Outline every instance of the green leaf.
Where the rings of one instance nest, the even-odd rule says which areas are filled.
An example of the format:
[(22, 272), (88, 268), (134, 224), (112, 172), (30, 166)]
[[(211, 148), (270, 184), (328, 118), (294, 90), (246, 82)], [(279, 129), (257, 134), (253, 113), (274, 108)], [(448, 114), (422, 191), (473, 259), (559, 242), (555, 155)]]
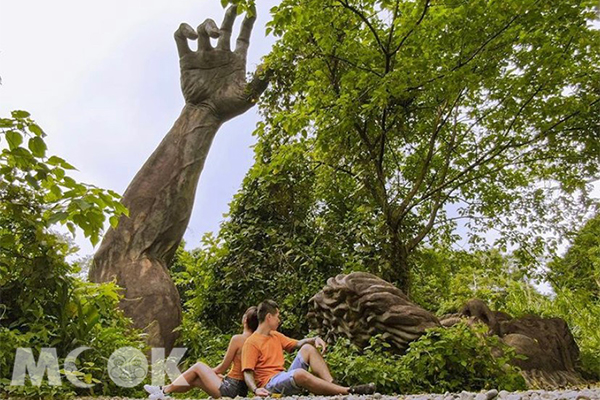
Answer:
[(25, 177), (25, 179), (29, 184), (32, 187), (37, 190), (41, 189), (40, 188), (40, 186), (38, 180), (32, 176), (28, 174)]
[(44, 133), (42, 129), (36, 124), (30, 124), (28, 127), (29, 130), (37, 136), (44, 136)]
[(11, 150), (13, 150), (21, 145), (23, 141), (23, 136), (19, 132), (12, 130), (6, 132), (6, 139), (8, 143)]
[(16, 110), (11, 112), (12, 117), (18, 119), (22, 119), (30, 117), (30, 113), (26, 111), (20, 110)]
[(110, 224), (113, 229), (117, 227), (119, 222), (119, 218), (115, 216), (111, 216), (109, 219)]
[(28, 146), (34, 156), (39, 157), (44, 157), (47, 149), (47, 147), (44, 141), (40, 137), (36, 136), (36, 137), (31, 138), (28, 143)]
[(92, 205), (84, 200), (82, 199), (76, 199), (74, 201), (81, 210), (86, 210), (93, 206)]
[(9, 128), (13, 126), (14, 124), (14, 123), (11, 119), (1, 118), (0, 119), (0, 128)]
[(69, 214), (61, 211), (62, 212), (57, 212), (52, 214), (48, 219), (48, 221), (50, 224), (54, 224), (65, 220), (69, 217)]
[(48, 164), (54, 166), (59, 166), (65, 161), (61, 158), (56, 156), (52, 156), (45, 162)]

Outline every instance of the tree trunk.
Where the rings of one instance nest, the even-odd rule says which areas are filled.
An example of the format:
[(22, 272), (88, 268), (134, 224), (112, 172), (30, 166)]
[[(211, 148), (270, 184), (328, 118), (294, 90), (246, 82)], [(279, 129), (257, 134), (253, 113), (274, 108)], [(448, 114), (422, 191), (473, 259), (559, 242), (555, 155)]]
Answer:
[(382, 278), (394, 284), (404, 292), (409, 298), (411, 294), (411, 275), (408, 260), (408, 255), (405, 244), (401, 239), (396, 231), (392, 228), (388, 226), (389, 232), (389, 240), (386, 253), (386, 257), (389, 265), (388, 270)]

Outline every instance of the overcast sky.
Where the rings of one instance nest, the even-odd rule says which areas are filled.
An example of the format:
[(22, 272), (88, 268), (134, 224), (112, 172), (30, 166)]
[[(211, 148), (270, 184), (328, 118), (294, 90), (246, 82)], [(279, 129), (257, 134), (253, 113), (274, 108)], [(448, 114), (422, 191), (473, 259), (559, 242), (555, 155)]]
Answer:
[[(0, 0), (0, 116), (7, 116), (12, 109), (27, 109), (48, 135), (49, 152), (64, 158), (80, 170), (73, 175), (78, 180), (123, 193), (132, 178), (174, 123), (184, 105), (179, 84), (178, 58), (172, 34), (183, 21), (195, 27), (208, 18), (212, 18), (220, 25), (224, 12), (218, 0), (106, 0), (102, 1), (74, 0)], [(239, 189), (244, 175), (253, 163), (253, 131), (258, 120), (257, 110), (253, 109), (222, 126), (213, 144), (201, 177), (191, 221), (184, 237), (188, 248), (197, 247), (204, 232), (217, 231), (234, 193)], [(278, 0), (261, 0), (249, 50), (248, 69), (252, 72), (274, 42), (273, 37), (265, 37), (265, 24), (270, 18), (268, 11)], [(93, 254), (93, 247), (79, 234), (76, 242), (81, 248), (80, 255)], [(237, 18), (235, 39), (241, 18)]]

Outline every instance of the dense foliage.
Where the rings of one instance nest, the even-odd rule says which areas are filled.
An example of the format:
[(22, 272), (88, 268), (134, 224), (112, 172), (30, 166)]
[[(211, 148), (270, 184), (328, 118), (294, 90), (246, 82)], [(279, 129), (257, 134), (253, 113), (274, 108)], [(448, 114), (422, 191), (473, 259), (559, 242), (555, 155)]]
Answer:
[(457, 392), (462, 390), (473, 391), (495, 388), (511, 391), (526, 389), (525, 381), (516, 368), (511, 367), (506, 363), (515, 357), (514, 350), (503, 344), (497, 336), (487, 336), (487, 326), (468, 327), (464, 322), (449, 328), (439, 328), (433, 329), (419, 339), (411, 344), (401, 363), (404, 368), (403, 384), (408, 392)]
[(581, 358), (584, 371), (593, 379), (600, 380), (600, 332), (597, 328), (600, 323), (600, 213), (592, 218), (579, 230), (570, 235), (573, 239), (572, 244), (563, 256), (555, 258), (548, 266), (546, 276), (556, 294), (553, 311), (565, 318), (573, 328), (582, 350)]
[(556, 290), (567, 289), (582, 294), (587, 294), (591, 302), (600, 303), (600, 213), (593, 217), (575, 235), (572, 245), (563, 257), (555, 259), (549, 266), (548, 279)]
[[(470, 298), (479, 298), (486, 302), (492, 310), (502, 311), (514, 317), (519, 317), (531, 314), (549, 318), (556, 317), (564, 319), (570, 328), (581, 351), (580, 358), (580, 370), (585, 376), (594, 381), (600, 380), (600, 334), (597, 328), (600, 324), (600, 304), (591, 298), (591, 292), (584, 290), (574, 290), (573, 286), (585, 284), (574, 277), (563, 281), (564, 285), (553, 284), (553, 292), (540, 293), (538, 284), (545, 282), (547, 277), (553, 275), (552, 269), (541, 271), (530, 271), (521, 264), (518, 257), (508, 257), (495, 251), (487, 252), (473, 252), (429, 249), (420, 252), (414, 261), (416, 266), (414, 300), (425, 308), (435, 312), (439, 315), (458, 311)], [(588, 254), (585, 246), (574, 245), (567, 252), (565, 258), (575, 249)], [(563, 261), (557, 258), (550, 266)], [(587, 250), (593, 254), (593, 245)], [(550, 290), (546, 282), (546, 291)]]
[(561, 235), (586, 213), (590, 179), (598, 178), (600, 87), (600, 31), (591, 27), (594, 2), (568, 1), (408, 1), (346, 0), (310, 1), (284, 0), (274, 10), (269, 29), (280, 38), (266, 60), (275, 77), (261, 104), (266, 123), (257, 130), (260, 139), (273, 147), (272, 152), (284, 152), (298, 141), (311, 150), (308, 157), (319, 166), (317, 179), (324, 181), (314, 199), (322, 210), (335, 207), (327, 200), (337, 192), (340, 180), (349, 187), (347, 201), (360, 203), (376, 217), (382, 234), (378, 244), (384, 257), (381, 277), (391, 280), (407, 291), (411, 288), (410, 256), (423, 241), (451, 240), (456, 221), (463, 220), (465, 233), (477, 244), (493, 228), (499, 232), (496, 247), (518, 246), (531, 255), (530, 261), (555, 245), (549, 234)]
[[(6, 144), (0, 154), (0, 354), (0, 387), (5, 394), (39, 396), (66, 395), (76, 393), (133, 393), (116, 387), (109, 379), (106, 370), (106, 360), (115, 349), (128, 345), (143, 348), (143, 341), (140, 333), (130, 329), (130, 322), (118, 309), (119, 295), (115, 284), (95, 285), (73, 277), (79, 268), (66, 260), (73, 250), (64, 237), (50, 230), (56, 223), (63, 223), (73, 233), (78, 226), (94, 243), (98, 241), (106, 214), (113, 221), (126, 210), (120, 204), (115, 193), (79, 183), (67, 175), (65, 170), (74, 169), (67, 162), (55, 156), (47, 156), (43, 131), (22, 111), (15, 111), (10, 118), (0, 119), (0, 140)], [(81, 346), (88, 346), (93, 349), (82, 353), (76, 374), (83, 382), (97, 384), (91, 389), (76, 389), (65, 380), (62, 386), (49, 386), (45, 379), (41, 387), (35, 387), (28, 382), (24, 387), (10, 386), (16, 349), (20, 347), (32, 348), (36, 361), (41, 347), (55, 347), (61, 362), (70, 351)]]
[[(243, 189), (232, 202), (228, 221), (222, 225), (218, 238), (206, 236), (202, 250), (192, 252), (192, 260), (188, 261), (189, 268), (184, 278), (178, 273), (175, 280), (183, 294), (182, 299), (190, 299), (188, 306), (194, 319), (215, 325), (222, 330), (229, 331), (239, 322), (231, 316), (240, 316), (249, 305), (257, 304), (266, 298), (273, 298), (282, 306), (283, 322), (282, 329), (287, 333), (300, 334), (307, 331), (305, 317), (309, 298), (319, 290), (330, 276), (359, 266), (346, 256), (353, 242), (342, 243), (341, 238), (323, 229), (326, 222), (316, 218), (313, 193), (315, 183), (311, 177), (311, 165), (304, 158), (304, 153), (298, 147), (271, 159), (265, 147), (265, 153), (257, 156), (257, 161), (244, 181)], [(173, 265), (177, 266), (190, 255), (179, 251)], [(195, 282), (194, 288), (184, 287), (183, 282)]]

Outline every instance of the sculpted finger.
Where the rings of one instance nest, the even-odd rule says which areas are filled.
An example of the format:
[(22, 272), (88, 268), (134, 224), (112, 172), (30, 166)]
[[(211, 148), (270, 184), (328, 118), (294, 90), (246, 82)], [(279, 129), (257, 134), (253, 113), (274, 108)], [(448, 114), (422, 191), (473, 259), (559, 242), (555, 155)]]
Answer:
[(256, 20), (255, 16), (250, 17), (246, 16), (243, 21), (239, 36), (237, 40), (235, 52), (240, 55), (245, 59), (247, 54), (252, 29), (254, 24)]
[(199, 25), (197, 29), (198, 37), (198, 49), (201, 51), (205, 51), (212, 50), (212, 46), (210, 42), (210, 38), (217, 38), (220, 36), (220, 32), (215, 22), (211, 19), (206, 19), (203, 23)]
[(189, 46), (188, 39), (194, 40), (198, 38), (198, 35), (194, 29), (189, 25), (183, 22), (175, 32), (174, 37), (177, 45), (178, 53), (180, 58), (187, 54), (192, 52)]
[(247, 96), (247, 100), (251, 105), (255, 104), (258, 100), (260, 96), (266, 89), (272, 76), (272, 70), (266, 69), (266, 71), (262, 65), (259, 66), (254, 74), (252, 81), (248, 84), (246, 88)]
[(220, 49), (229, 51), (231, 47), (230, 43), (234, 21), (237, 16), (237, 6), (233, 5), (227, 9), (223, 22), (221, 26), (221, 36), (219, 39), (217, 47)]

